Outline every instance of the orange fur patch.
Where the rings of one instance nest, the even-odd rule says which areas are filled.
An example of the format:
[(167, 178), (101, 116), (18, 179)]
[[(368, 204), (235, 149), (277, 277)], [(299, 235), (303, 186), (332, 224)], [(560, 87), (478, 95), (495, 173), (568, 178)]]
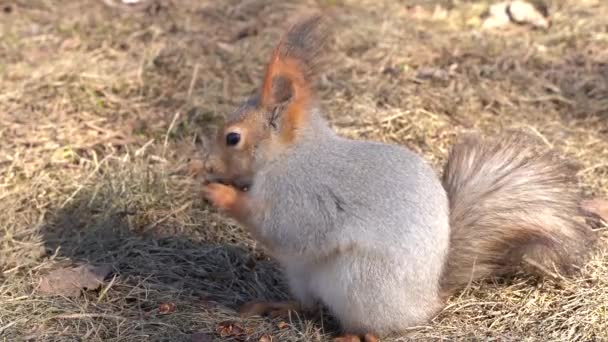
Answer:
[(237, 190), (230, 186), (225, 185), (218, 183), (213, 183), (206, 185), (203, 189), (204, 196), (211, 202), (213, 206), (221, 210), (229, 211), (234, 211), (237, 200), (238, 195)]
[(281, 140), (285, 143), (290, 143), (295, 140), (297, 129), (303, 125), (305, 120), (312, 93), (310, 85), (306, 79), (302, 63), (293, 57), (285, 56), (281, 56), (282, 42), (275, 50), (268, 65), (262, 88), (261, 101), (262, 108), (269, 108), (278, 105), (273, 97), (273, 82), (276, 77), (280, 76), (286, 78), (291, 84), (293, 93), (290, 102), (284, 110), (282, 123)]
[(255, 301), (251, 301), (246, 303), (239, 308), (239, 312), (242, 317), (258, 316), (269, 315), (274, 318), (279, 317), (288, 317), (290, 311), (296, 312), (301, 310), (302, 308), (299, 303), (295, 301), (279, 302), (271, 302)]

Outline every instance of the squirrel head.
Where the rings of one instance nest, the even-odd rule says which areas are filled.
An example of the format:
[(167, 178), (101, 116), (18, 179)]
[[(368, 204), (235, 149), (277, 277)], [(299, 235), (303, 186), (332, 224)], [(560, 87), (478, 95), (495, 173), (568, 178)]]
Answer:
[(248, 99), (243, 105), (228, 116), (223, 126), (219, 131), (206, 159), (206, 169), (209, 181), (219, 181), (232, 184), (240, 188), (248, 187), (256, 171), (292, 147), (297, 145), (302, 135), (308, 128), (316, 101), (313, 89), (313, 83), (320, 65), (318, 57), (323, 50), (326, 36), (321, 17), (317, 15), (308, 18), (292, 26), (277, 44), (267, 64), (262, 84), (255, 95)]

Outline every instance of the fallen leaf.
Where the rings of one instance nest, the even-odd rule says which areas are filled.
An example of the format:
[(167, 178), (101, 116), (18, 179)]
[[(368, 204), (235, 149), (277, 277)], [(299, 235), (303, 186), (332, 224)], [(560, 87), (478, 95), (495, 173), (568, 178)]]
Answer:
[(597, 216), (603, 220), (603, 221), (608, 222), (608, 199), (604, 199), (596, 198), (597, 199), (586, 200), (581, 203), (581, 208), (586, 211)]
[(259, 342), (272, 342), (272, 336), (268, 335), (262, 335), (264, 336), (260, 337)]
[(203, 332), (198, 331), (200, 332), (196, 332), (191, 335), (191, 342), (212, 342), (213, 340), (213, 336), (214, 335)]
[(159, 313), (162, 314), (166, 314), (174, 312), (176, 309), (176, 305), (173, 303), (161, 303), (159, 307)]
[(278, 323), (277, 326), (280, 329), (287, 329), (289, 328), (289, 324), (283, 321), (282, 321)]
[(444, 69), (429, 67), (422, 67), (420, 68), (419, 68), (416, 74), (416, 78), (421, 79), (429, 79), (446, 80), (448, 79), (450, 75), (449, 71), (444, 70)]
[(256, 26), (246, 26), (239, 30), (232, 40), (233, 42), (236, 41), (249, 37), (257, 35), (259, 32), (259, 28)]
[(533, 3), (521, 0), (516, 0), (514, 1), (509, 1), (493, 4), (488, 11), (488, 16), (485, 20), (482, 26), (485, 29), (497, 28), (508, 24), (512, 22), (518, 24), (525, 25), (529, 25), (536, 28), (541, 28), (548, 29), (551, 25), (551, 21), (549, 17), (548, 11), (545, 5), (539, 2)]
[(65, 40), (61, 43), (61, 48), (66, 50), (70, 50), (78, 48), (81, 44), (81, 40), (76, 37), (77, 38), (69, 38)]
[(412, 5), (404, 7), (405, 13), (409, 16), (416, 19), (423, 19), (427, 18), (431, 15), (423, 6), (419, 5), (415, 5), (411, 6)]
[(219, 323), (219, 324), (217, 328), (217, 332), (220, 336), (221, 337), (239, 337), (244, 335), (244, 329), (240, 326), (234, 322), (230, 321), (226, 321)]
[(542, 28), (546, 29), (550, 27), (551, 23), (548, 17), (548, 10), (542, 2), (538, 1), (534, 3), (520, 0), (516, 0), (511, 2), (508, 8), (508, 12), (512, 21), (519, 24), (526, 24), (538, 28)]
[(437, 4), (434, 9), (432, 16), (432, 19), (437, 20), (443, 20), (447, 18), (449, 13), (448, 14), (448, 10)]
[(56, 295), (70, 297), (78, 296), (83, 289), (90, 290), (94, 290), (98, 288), (102, 285), (105, 278), (111, 271), (111, 266), (107, 265), (96, 266), (90, 265), (82, 265), (77, 267), (67, 268), (61, 268), (54, 270), (40, 279), (37, 289), (39, 293), (49, 295)]
[(506, 25), (510, 23), (510, 19), (507, 12), (508, 2), (503, 2), (501, 3), (497, 3), (491, 6), (488, 12), (488, 16), (483, 23), (482, 28), (486, 29), (490, 29), (500, 27)]

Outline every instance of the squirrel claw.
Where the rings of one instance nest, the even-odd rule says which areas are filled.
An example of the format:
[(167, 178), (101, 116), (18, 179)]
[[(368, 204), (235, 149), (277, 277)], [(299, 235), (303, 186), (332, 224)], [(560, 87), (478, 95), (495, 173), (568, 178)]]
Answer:
[(300, 311), (300, 304), (294, 301), (282, 302), (272, 302), (254, 301), (243, 304), (239, 310), (241, 317), (260, 316), (267, 315), (273, 318), (283, 317), (288, 316), (290, 311)]
[(377, 337), (373, 335), (368, 333), (369, 334), (365, 334), (362, 339), (361, 336), (351, 334), (347, 334), (333, 339), (333, 342), (377, 342), (379, 341)]

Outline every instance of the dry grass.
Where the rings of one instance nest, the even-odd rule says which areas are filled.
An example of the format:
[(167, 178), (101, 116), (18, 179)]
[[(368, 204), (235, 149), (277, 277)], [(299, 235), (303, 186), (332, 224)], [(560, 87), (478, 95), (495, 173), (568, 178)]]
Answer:
[[(292, 318), (287, 325), (268, 319), (239, 320), (233, 311), (240, 302), (256, 298), (281, 299), (287, 294), (279, 272), (243, 230), (202, 204), (196, 183), (182, 172), (188, 157), (195, 156), (199, 137), (256, 86), (267, 54), (288, 21), (306, 9), (322, 6), (336, 18), (336, 39), (329, 53), (333, 63), (319, 86), (329, 119), (341, 135), (406, 144), (440, 166), (453, 139), (469, 128), (489, 133), (509, 127), (524, 127), (582, 163), (581, 184), (587, 195), (607, 195), (608, 180), (608, 6), (600, 0), (552, 2), (554, 26), (547, 33), (515, 27), (494, 33), (480, 32), (475, 17), (484, 7), (474, 2), (457, 2), (446, 18), (413, 18), (402, 1), (215, 1), (148, 1), (149, 7), (130, 11), (109, 7), (102, 1), (4, 1), (0, 15), (0, 320), (0, 336), (6, 341), (29, 340), (46, 341), (188, 341), (193, 330), (214, 333), (219, 322), (233, 320), (247, 329), (252, 341), (267, 333), (277, 341), (326, 340), (336, 329), (331, 319)], [(411, 330), (411, 339), (556, 340), (608, 340), (608, 238), (605, 233), (599, 248), (578, 279), (567, 281), (539, 280), (522, 275), (475, 284), (450, 301), (449, 305), (430, 325)], [(76, 299), (39, 297), (32, 293), (38, 277), (54, 267), (83, 261), (113, 264), (114, 275), (103, 288)], [(422, 80), (415, 77), (422, 68), (435, 68), (439, 77)], [(167, 315), (158, 312), (160, 303), (176, 303), (176, 311)]]

